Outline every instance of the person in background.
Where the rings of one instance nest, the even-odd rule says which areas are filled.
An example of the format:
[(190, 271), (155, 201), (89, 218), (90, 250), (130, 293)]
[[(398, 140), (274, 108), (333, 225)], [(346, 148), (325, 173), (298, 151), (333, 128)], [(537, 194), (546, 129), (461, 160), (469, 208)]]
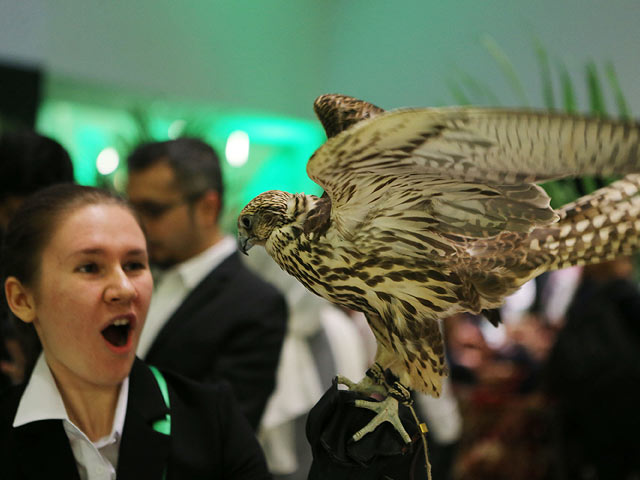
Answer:
[(640, 442), (638, 438), (640, 393), (640, 290), (633, 276), (633, 263), (631, 257), (584, 267), (582, 278), (566, 313), (565, 324), (558, 334), (547, 361), (546, 370), (547, 388), (555, 403), (554, 441), (555, 479), (609, 479), (628, 480), (640, 478)]
[(203, 383), (221, 377), (229, 382), (250, 424), (257, 429), (268, 399), (274, 389), (277, 365), (286, 329), (287, 311), (284, 297), (273, 287), (248, 270), (240, 260), (233, 237), (225, 236), (219, 226), (223, 197), (223, 184), (218, 155), (209, 145), (199, 139), (183, 138), (175, 140), (141, 145), (128, 158), (129, 178), (127, 192), (130, 201), (142, 219), (148, 243), (150, 258), (155, 267), (156, 285), (146, 328), (140, 340), (138, 354), (147, 361)]
[[(31, 130), (16, 130), (0, 132), (0, 238), (13, 214), (28, 195), (40, 189), (59, 183), (74, 182), (73, 166), (69, 154), (58, 142)], [(39, 343), (30, 330), (26, 336), (21, 335), (8, 320), (8, 313), (4, 300), (4, 296), (0, 295), (0, 358), (0, 390), (12, 384), (20, 383), (33, 366), (39, 352)]]
[(264, 459), (254, 434), (225, 384), (203, 385), (144, 364), (134, 356), (152, 295), (153, 283), (148, 264), (145, 237), (136, 216), (123, 200), (97, 188), (66, 184), (45, 189), (26, 200), (7, 227), (3, 256), (4, 292), (13, 315), (36, 331), (43, 350), (26, 385), (13, 387), (0, 397), (0, 476), (5, 480), (55, 478), (76, 479), (191, 479), (203, 478), (270, 479)]

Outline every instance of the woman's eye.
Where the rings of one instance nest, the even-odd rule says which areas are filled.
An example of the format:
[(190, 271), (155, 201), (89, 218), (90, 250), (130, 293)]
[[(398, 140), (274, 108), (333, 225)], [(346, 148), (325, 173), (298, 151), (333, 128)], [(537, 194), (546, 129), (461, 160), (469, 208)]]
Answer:
[(98, 268), (97, 264), (93, 263), (88, 263), (86, 264), (80, 265), (76, 270), (81, 273), (96, 273), (98, 272)]
[(146, 264), (142, 262), (129, 262), (124, 265), (124, 270), (127, 271), (132, 271), (143, 270), (147, 268)]

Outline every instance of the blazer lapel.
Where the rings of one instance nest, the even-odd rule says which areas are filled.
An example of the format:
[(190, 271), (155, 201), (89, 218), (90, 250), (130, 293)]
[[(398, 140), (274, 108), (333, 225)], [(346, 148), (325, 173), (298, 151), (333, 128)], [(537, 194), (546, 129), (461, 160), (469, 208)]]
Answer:
[(173, 338), (173, 333), (175, 329), (184, 327), (184, 322), (193, 317), (193, 313), (198, 311), (202, 306), (203, 303), (209, 303), (219, 293), (224, 290), (220, 287), (238, 270), (240, 260), (237, 253), (233, 253), (228, 257), (217, 267), (208, 274), (189, 294), (178, 308), (171, 316), (158, 334), (145, 358), (148, 359), (153, 357), (155, 350), (160, 349), (163, 344)]
[(130, 376), (129, 396), (122, 440), (119, 453), (117, 476), (118, 480), (129, 480), (160, 479), (168, 464), (170, 451), (171, 437), (154, 430), (152, 426), (154, 421), (163, 418), (169, 411), (166, 407), (159, 388), (153, 375), (147, 366), (137, 358), (133, 366)]
[[(17, 452), (17, 461), (26, 479), (38, 480), (53, 477), (74, 480), (80, 480), (75, 460), (61, 420), (44, 420), (27, 424), (16, 428), (14, 435), (17, 443), (15, 451)], [(33, 452), (38, 452), (37, 458), (33, 456)]]

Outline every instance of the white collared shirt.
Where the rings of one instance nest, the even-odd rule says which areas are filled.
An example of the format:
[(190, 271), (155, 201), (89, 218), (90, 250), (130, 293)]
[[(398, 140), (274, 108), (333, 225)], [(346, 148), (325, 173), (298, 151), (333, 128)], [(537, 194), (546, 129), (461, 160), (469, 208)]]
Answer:
[(193, 289), (214, 269), (219, 265), (237, 249), (235, 238), (226, 235), (223, 239), (199, 254), (175, 266), (163, 273), (156, 282), (145, 325), (140, 338), (136, 354), (141, 358), (145, 358), (159, 332)]
[(93, 442), (69, 419), (60, 393), (43, 354), (41, 354), (36, 364), (27, 386), (21, 398), (12, 427), (18, 427), (35, 421), (57, 419), (61, 420), (73, 453), (81, 480), (115, 480), (119, 448), (123, 430), (127, 406), (129, 378), (125, 378), (121, 386), (116, 408), (111, 434)]

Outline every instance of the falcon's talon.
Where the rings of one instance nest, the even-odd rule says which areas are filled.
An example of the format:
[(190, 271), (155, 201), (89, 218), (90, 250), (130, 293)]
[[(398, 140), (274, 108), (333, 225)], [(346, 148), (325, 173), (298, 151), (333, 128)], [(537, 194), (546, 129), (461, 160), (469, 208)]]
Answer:
[(375, 394), (381, 395), (385, 397), (387, 396), (387, 389), (385, 385), (377, 383), (369, 377), (365, 376), (360, 382), (356, 383), (341, 375), (337, 375), (336, 378), (337, 383), (347, 386), (348, 390), (357, 393), (370, 397)]
[(398, 412), (398, 406), (399, 402), (407, 403), (407, 399), (410, 399), (410, 393), (408, 389), (398, 382), (394, 382), (394, 387), (397, 393), (393, 394), (384, 380), (383, 374), (384, 370), (376, 362), (369, 370), (366, 375), (360, 382), (356, 383), (343, 376), (339, 375), (335, 378), (337, 382), (347, 386), (349, 390), (358, 393), (371, 397), (375, 395), (381, 395), (383, 400), (368, 400), (358, 399), (353, 402), (355, 406), (361, 408), (366, 408), (378, 413), (368, 424), (353, 435), (353, 440), (358, 441), (366, 434), (372, 432), (382, 423), (386, 421), (392, 424), (405, 442), (410, 444), (411, 440), (400, 420)]
[(343, 385), (347, 386), (349, 390), (354, 390), (356, 389), (358, 384), (345, 377), (341, 375), (337, 375), (335, 378), (336, 382)]
[(368, 424), (353, 435), (352, 438), (354, 441), (358, 441), (368, 433), (372, 432), (381, 424), (386, 421), (392, 424), (395, 429), (400, 435), (405, 443), (411, 443), (411, 439), (404, 427), (399, 417), (398, 410), (398, 401), (393, 397), (390, 396), (379, 402), (378, 401), (356, 400), (355, 405), (361, 408), (366, 408), (378, 413)]

